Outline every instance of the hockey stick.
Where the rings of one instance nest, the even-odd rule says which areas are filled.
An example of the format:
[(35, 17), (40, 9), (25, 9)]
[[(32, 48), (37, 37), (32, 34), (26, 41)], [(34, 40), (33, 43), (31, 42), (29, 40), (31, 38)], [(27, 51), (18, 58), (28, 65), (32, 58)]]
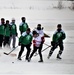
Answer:
[[(52, 46), (49, 46), (47, 47), (40, 52), (42, 52), (46, 50), (50, 47)], [(39, 55), (38, 54), (38, 53), (34, 55), (35, 56)]]
[(50, 38), (50, 36), (45, 33), (44, 32), (44, 37)]
[(16, 46), (16, 47), (9, 52), (9, 53), (4, 52), (5, 55), (8, 55), (15, 50), (18, 46)]
[(48, 44), (44, 43), (44, 45), (49, 46)]
[[(49, 48), (50, 47), (52, 46), (49, 46), (47, 47), (40, 52), (42, 52)], [(24, 55), (20, 58), (22, 58), (27, 55)], [(34, 55), (35, 56), (39, 55), (38, 54), (38, 53)]]

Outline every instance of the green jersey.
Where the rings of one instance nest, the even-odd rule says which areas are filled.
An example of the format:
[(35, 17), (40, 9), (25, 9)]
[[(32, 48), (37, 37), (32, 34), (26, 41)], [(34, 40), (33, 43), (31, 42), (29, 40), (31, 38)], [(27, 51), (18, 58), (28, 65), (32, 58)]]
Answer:
[(0, 27), (0, 35), (4, 35), (5, 33), (5, 26), (1, 24)]
[(5, 36), (10, 36), (10, 25), (6, 25), (5, 30)]
[(27, 45), (31, 43), (32, 41), (32, 34), (30, 34), (32, 33), (28, 34), (25, 32), (24, 32), (19, 39), (19, 42), (24, 45)]
[(17, 29), (16, 24), (11, 23), (11, 35), (16, 35), (17, 33)]
[(24, 23), (22, 22), (19, 27), (19, 29), (21, 33), (25, 32), (28, 28), (28, 24), (26, 23)]
[(55, 42), (59, 42), (60, 39), (61, 43), (66, 37), (65, 33), (63, 33), (65, 32), (61, 30), (59, 33), (57, 30), (53, 36), (52, 40)]

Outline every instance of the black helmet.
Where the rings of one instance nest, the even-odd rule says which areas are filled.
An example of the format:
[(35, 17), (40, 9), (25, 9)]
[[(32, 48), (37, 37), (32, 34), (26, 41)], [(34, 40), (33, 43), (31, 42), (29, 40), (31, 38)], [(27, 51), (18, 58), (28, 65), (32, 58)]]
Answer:
[(1, 20), (6, 20), (3, 18), (1, 18)]
[(41, 24), (38, 24), (37, 26), (37, 30), (41, 30)]
[(29, 27), (27, 30), (27, 31), (31, 31)]
[(41, 24), (38, 24), (37, 27), (41, 27)]
[(39, 34), (35, 31), (33, 31), (32, 34), (34, 35), (35, 34)]
[(10, 21), (8, 20), (6, 20), (6, 23)]
[(62, 27), (62, 25), (60, 24), (58, 24), (57, 27)]
[(25, 17), (22, 17), (21, 20), (26, 19)]

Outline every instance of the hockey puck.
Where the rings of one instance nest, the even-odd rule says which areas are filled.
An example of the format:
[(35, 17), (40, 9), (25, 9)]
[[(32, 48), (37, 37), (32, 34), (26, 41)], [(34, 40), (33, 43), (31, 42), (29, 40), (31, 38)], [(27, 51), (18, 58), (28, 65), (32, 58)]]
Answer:
[(13, 61), (12, 63), (14, 63)]

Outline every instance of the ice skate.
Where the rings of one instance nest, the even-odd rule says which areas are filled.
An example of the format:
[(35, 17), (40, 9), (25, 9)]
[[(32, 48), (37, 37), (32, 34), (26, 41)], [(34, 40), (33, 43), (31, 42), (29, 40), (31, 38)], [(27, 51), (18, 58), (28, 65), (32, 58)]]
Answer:
[(50, 57), (51, 56), (46, 57), (49, 59)]
[(38, 62), (43, 62), (43, 60), (39, 60)]
[(57, 56), (57, 59), (63, 59), (59, 56)]
[(31, 60), (31, 58), (28, 58), (28, 62), (32, 61)]
[(19, 57), (16, 59), (21, 60), (23, 60)]

